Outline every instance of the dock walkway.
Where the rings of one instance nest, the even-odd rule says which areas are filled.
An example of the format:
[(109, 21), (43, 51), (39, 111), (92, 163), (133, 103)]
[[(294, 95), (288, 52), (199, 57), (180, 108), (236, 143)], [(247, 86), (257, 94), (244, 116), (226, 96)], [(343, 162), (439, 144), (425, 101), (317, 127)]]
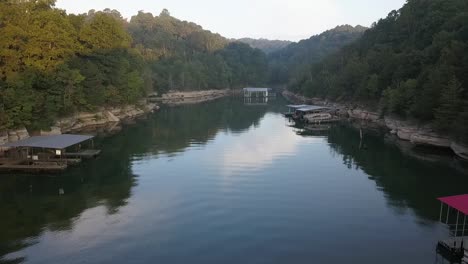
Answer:
[(21, 172), (31, 173), (50, 172), (59, 172), (63, 171), (68, 167), (67, 164), (63, 163), (55, 162), (35, 162), (37, 163), (29, 164), (4, 164), (0, 165), (0, 172), (14, 172), (12, 171)]
[(78, 152), (67, 152), (62, 155), (65, 157), (83, 158), (87, 159), (96, 157), (100, 154), (101, 150), (90, 149), (86, 149)]

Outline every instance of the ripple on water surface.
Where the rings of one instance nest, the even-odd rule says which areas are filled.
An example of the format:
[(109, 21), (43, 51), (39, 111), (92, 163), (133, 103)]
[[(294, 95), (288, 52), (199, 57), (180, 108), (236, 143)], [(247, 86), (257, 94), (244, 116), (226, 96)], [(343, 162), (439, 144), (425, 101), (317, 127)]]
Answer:
[[(62, 177), (45, 179), (17, 177), (2, 178), (5, 199), (0, 200), (0, 207), (9, 218), (3, 218), (0, 234), (0, 245), (34, 242), (0, 251), (4, 260), (25, 257), (24, 262), (35, 263), (338, 263), (428, 263), (434, 261), (434, 247), (437, 239), (446, 235), (446, 230), (436, 224), (439, 207), (435, 200), (438, 195), (466, 192), (467, 177), (444, 164), (428, 163), (405, 156), (395, 147), (387, 145), (380, 136), (368, 135), (364, 138), (365, 149), (360, 149), (359, 132), (345, 125), (332, 126), (329, 131), (307, 132), (298, 127), (293, 127), (278, 113), (285, 103), (281, 100), (266, 106), (244, 106), (241, 100), (227, 99), (208, 104), (165, 109), (148, 120), (101, 141), (103, 152), (101, 157), (69, 172)], [(28, 222), (14, 222), (7, 219), (33, 219)], [(58, 188), (65, 189), (65, 195), (57, 195)]]

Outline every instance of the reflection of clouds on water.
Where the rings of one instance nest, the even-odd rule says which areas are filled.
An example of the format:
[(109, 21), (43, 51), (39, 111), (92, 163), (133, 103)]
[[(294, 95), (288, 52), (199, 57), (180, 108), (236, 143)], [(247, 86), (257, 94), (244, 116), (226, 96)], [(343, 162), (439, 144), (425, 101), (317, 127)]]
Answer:
[[(94, 263), (97, 258), (104, 262), (109, 263), (120, 262), (113, 259), (113, 253), (117, 250), (122, 252), (135, 250), (135, 242), (136, 237), (144, 237), (148, 235), (149, 230), (152, 232), (159, 232), (161, 239), (163, 231), (164, 224), (173, 220), (167, 220), (169, 209), (174, 206), (173, 202), (175, 198), (171, 196), (166, 199), (154, 199), (148, 190), (155, 187), (151, 185), (140, 190), (146, 194), (132, 200), (132, 205), (121, 208), (118, 214), (109, 214), (107, 206), (99, 206), (85, 210), (81, 215), (75, 218), (73, 228), (59, 231), (55, 230), (45, 229), (37, 241), (31, 242), (37, 242), (21, 251), (15, 252), (5, 256), (5, 259), (13, 259), (24, 256), (35, 263), (70, 263), (70, 259), (79, 258), (81, 263)], [(151, 240), (146, 237), (145, 242)]]
[(295, 155), (298, 147), (301, 142), (315, 140), (312, 138), (306, 138), (298, 136), (292, 129), (281, 122), (278, 122), (278, 119), (285, 119), (281, 116), (269, 114), (269, 118), (264, 118), (259, 126), (250, 129), (249, 131), (238, 136), (236, 140), (228, 143), (220, 157), (221, 174), (224, 176), (231, 176), (236, 174), (241, 171), (249, 170), (258, 171), (263, 169), (271, 164), (275, 160), (282, 157)]
[(52, 259), (63, 259), (65, 264), (67, 256), (84, 253), (88, 250), (113, 240), (122, 235), (125, 226), (132, 222), (130, 217), (123, 218), (118, 215), (108, 215), (106, 207), (100, 206), (85, 210), (80, 217), (75, 218), (73, 229), (69, 230), (58, 231), (45, 230), (40, 238), (39, 243), (25, 249), (24, 251), (11, 254), (6, 258), (14, 258), (20, 255), (34, 256), (34, 261), (48, 263)]

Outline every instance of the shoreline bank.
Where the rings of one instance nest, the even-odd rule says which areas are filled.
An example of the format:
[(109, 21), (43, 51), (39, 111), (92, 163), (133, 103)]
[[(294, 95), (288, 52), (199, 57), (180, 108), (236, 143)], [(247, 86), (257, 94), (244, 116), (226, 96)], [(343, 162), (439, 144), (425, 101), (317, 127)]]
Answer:
[[(103, 107), (93, 112), (79, 112), (67, 117), (56, 120), (49, 130), (29, 131), (24, 127), (0, 132), (0, 145), (25, 139), (34, 136), (39, 136), (56, 135), (68, 133), (97, 133), (101, 132), (110, 133), (114, 133), (120, 131), (123, 125), (132, 123), (141, 118), (143, 118), (147, 115), (159, 110), (160, 105), (177, 106), (177, 105), (196, 104), (216, 100), (225, 97), (237, 94), (237, 90), (205, 90), (203, 91), (195, 91), (187, 92), (171, 91), (157, 98), (149, 98), (142, 100), (137, 104), (118, 107)], [(6, 150), (0, 148), (0, 152)]]
[(310, 98), (295, 94), (285, 89), (282, 94), (286, 100), (296, 103), (300, 103), (331, 106), (337, 109), (337, 113), (342, 117), (363, 122), (363, 125), (369, 125), (378, 126), (385, 129), (391, 134), (395, 135), (401, 141), (409, 142), (414, 146), (425, 146), (451, 150), (456, 156), (464, 160), (468, 161), (468, 146), (454, 140), (447, 136), (438, 134), (430, 125), (419, 123), (415, 121), (404, 120), (389, 116), (384, 116), (380, 113), (359, 107), (354, 107), (349, 104), (343, 104), (330, 102), (315, 98)]
[(219, 99), (225, 97), (235, 95), (242, 92), (239, 90), (233, 90), (226, 89), (222, 90), (214, 90), (192, 91), (170, 91), (164, 94), (160, 97), (157, 97), (149, 99), (151, 103), (152, 102), (172, 106), (195, 104), (207, 102)]

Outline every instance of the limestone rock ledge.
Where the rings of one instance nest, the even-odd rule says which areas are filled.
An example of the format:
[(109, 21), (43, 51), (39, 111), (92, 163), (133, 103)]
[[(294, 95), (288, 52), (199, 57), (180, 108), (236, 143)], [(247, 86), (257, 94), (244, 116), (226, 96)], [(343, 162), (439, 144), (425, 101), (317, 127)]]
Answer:
[[(22, 127), (17, 129), (0, 132), (0, 145), (2, 145), (8, 143), (13, 142), (31, 137), (26, 129), (27, 128)], [(4, 148), (0, 147), (0, 153), (7, 149), (9, 148)]]
[(378, 113), (365, 110), (361, 109), (357, 108), (359, 109), (352, 109), (348, 110), (348, 116), (351, 118), (357, 119), (374, 122), (377, 122), (380, 118)]
[(64, 118), (57, 120), (54, 126), (55, 127), (59, 128), (61, 133), (66, 133), (87, 130), (92, 130), (99, 127), (108, 127), (108, 129), (114, 128), (116, 124), (129, 120), (138, 118), (160, 108), (155, 104), (151, 103), (138, 106), (133, 105), (121, 107), (99, 109), (99, 111), (91, 113), (81, 112), (83, 113), (78, 113), (70, 117)]
[(450, 147), (457, 155), (458, 156), (466, 160), (468, 160), (468, 145), (461, 144), (456, 142), (452, 142)]
[(215, 90), (193, 91), (189, 91), (185, 92), (181, 91), (169, 91), (168, 93), (164, 94), (159, 98), (156, 98), (155, 101), (172, 106), (189, 104), (193, 104), (215, 100), (224, 97), (232, 95), (233, 91), (225, 89), (226, 90)]
[(0, 132), (0, 145), (7, 144), (5, 143), (13, 142), (24, 139), (29, 138), (29, 134), (25, 127), (20, 128), (15, 130), (11, 130)]
[(412, 134), (410, 138), (410, 142), (416, 145), (424, 145), (438, 147), (446, 148), (450, 148), (452, 143), (450, 139), (434, 133), (430, 133), (418, 132), (413, 134)]
[(77, 113), (69, 117), (58, 119), (52, 127), (48, 130), (32, 131), (30, 134), (27, 129), (23, 127), (18, 129), (0, 132), (0, 145), (28, 138), (31, 136), (48, 135), (58, 135), (64, 133), (70, 133), (84, 131), (92, 131), (97, 129), (95, 128), (103, 128), (104, 130), (109, 132), (118, 127), (117, 125), (128, 120), (133, 120), (159, 109), (157, 105), (153, 103), (143, 103), (143, 102), (138, 105), (131, 105), (122, 107), (108, 108), (102, 108), (95, 112), (90, 113), (86, 112)]

